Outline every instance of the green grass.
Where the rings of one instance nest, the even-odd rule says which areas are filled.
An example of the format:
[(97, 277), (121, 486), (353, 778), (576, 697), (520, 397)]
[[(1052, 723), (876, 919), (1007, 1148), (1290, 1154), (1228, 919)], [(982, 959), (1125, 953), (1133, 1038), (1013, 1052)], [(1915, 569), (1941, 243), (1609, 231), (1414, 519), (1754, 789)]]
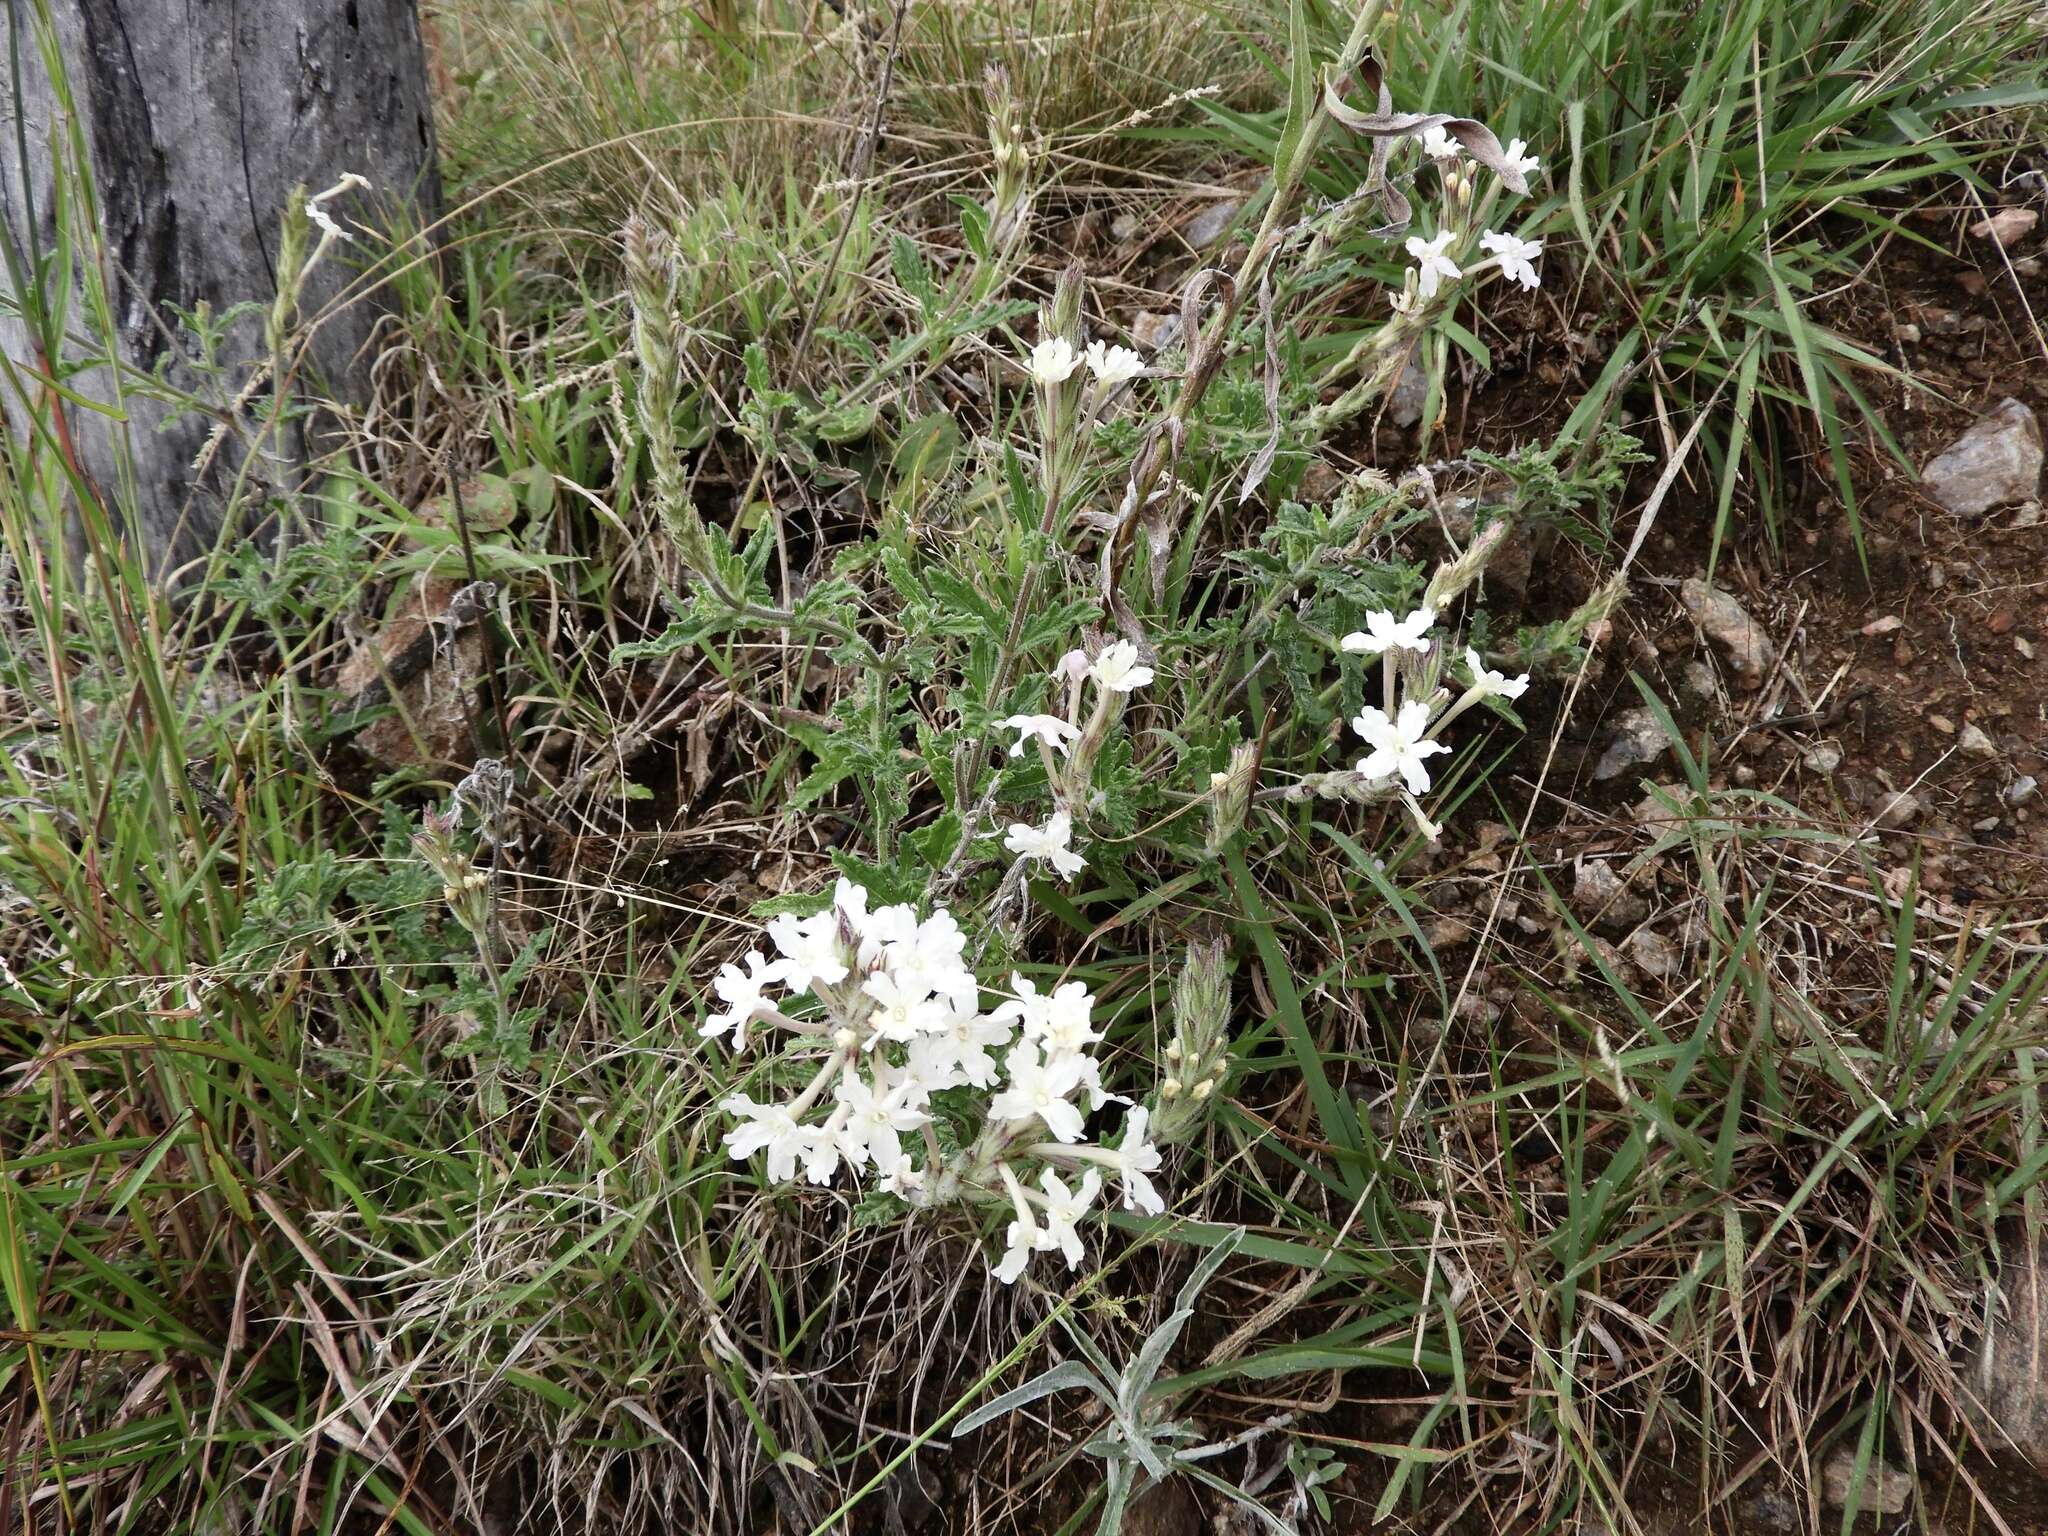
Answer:
[[(1664, 448), (1673, 448), (1695, 410), (1711, 410), (1702, 479), (1715, 496), (1717, 552), (1735, 509), (1748, 502), (1771, 538), (1820, 483), (1841, 501), (1851, 533), (1862, 540), (1853, 467), (1867, 460), (1904, 457), (1870, 398), (1892, 365), (1818, 321), (1813, 308), (1846, 287), (1891, 244), (1928, 242), (1904, 216), (1912, 207), (1949, 202), (1986, 157), (2003, 152), (2000, 119), (2048, 100), (2038, 54), (2014, 43), (2039, 32), (2026, 5), (2006, 0), (1919, 0), (1879, 8), (1844, 0), (1802, 5), (1746, 0), (1730, 5), (1676, 5), (1647, 0), (1474, 0), (1403, 8), (1381, 43), (1396, 100), (1411, 108), (1468, 113), (1528, 142), (1544, 161), (1546, 195), (1521, 222), (1546, 239), (1565, 311), (1598, 339), (1570, 423), (1578, 431), (1629, 408), (1656, 419)], [(1270, 152), (1278, 121), (1211, 108), (1215, 141), (1259, 156)], [(1316, 190), (1341, 199), (1362, 181), (1362, 158), (1329, 163)], [(1347, 261), (1381, 272), (1393, 253), (1368, 237), (1337, 247)], [(1513, 337), (1483, 315), (1459, 345), (1476, 355)], [(1320, 346), (1336, 354), (1355, 340), (1338, 322), (1323, 329)], [(1341, 34), (1342, 14), (1323, 10), (1324, 39)], [(1328, 306), (1341, 316), (1350, 287), (1341, 284)]]
[[(768, 11), (443, 13), (459, 93), (454, 164), (477, 195), (436, 281), (406, 272), (373, 435), (314, 486), (324, 524), (281, 561), (228, 540), (202, 585), (167, 605), (65, 456), (49, 391), (13, 376), (28, 431), (1, 460), (0, 1039), (16, 1065), (0, 1104), (0, 1377), (19, 1406), (7, 1488), (84, 1530), (440, 1531), (499, 1516), (590, 1529), (875, 1527), (963, 1470), (980, 1529), (1046, 1529), (1048, 1489), (1088, 1495), (1074, 1419), (1010, 1417), (945, 1447), (959, 1416), (1075, 1347), (1124, 1373), (1199, 1257), (1247, 1230), (1145, 1401), (1153, 1421), (1196, 1417), (1219, 1439), (1291, 1410), (1252, 1450), (1339, 1456), (1335, 1528), (1474, 1498), (1535, 1529), (1625, 1506), (1640, 1455), (1718, 1489), (1765, 1451), (1799, 1476), (1837, 1445), (1927, 1468), (1962, 1441), (1956, 1364), (1917, 1320), (1969, 1329), (2000, 1225), (2039, 1202), (2044, 964), (1992, 924), (1947, 910), (1785, 801), (1725, 788), (1694, 754), (1662, 817), (1624, 836), (1688, 970), (1669, 990), (1629, 980), (1511, 836), (1488, 869), (1435, 858), (1398, 806), (1274, 793), (1217, 830), (1208, 779), (1253, 742), (1269, 790), (1345, 765), (1338, 735), (1379, 678), (1331, 649), (1367, 608), (1436, 591), (1478, 642), (1567, 695), (1598, 601), (1560, 624), (1487, 611), (1437, 559), (1431, 507), (1368, 476), (1310, 495), (1316, 377), (1360, 337), (1350, 300), (1385, 253), (1361, 241), (1281, 293), (1280, 450), (1259, 497), (1239, 498), (1245, 462), (1269, 436), (1255, 295), (1174, 471), (1182, 501), (1133, 540), (1121, 596), (1160, 654), (1162, 679), (1103, 750), (1084, 878), (1011, 902), (989, 843), (953, 857), (985, 794), (1021, 814), (1045, 795), (1039, 767), (989, 751), (990, 720), (1049, 699), (1048, 669), (1100, 610), (1094, 545), (1045, 513), (1031, 400), (1002, 366), (1033, 339), (1057, 212), (1279, 140), (1234, 27), (1251, 30), (1285, 79), (1285, 18), (1190, 33), (1168, 11), (1102, 5), (921, 11), (898, 61), (928, 127), (883, 143), (873, 184), (831, 186), (881, 34), (748, 25)], [(1681, 421), (1726, 382), (1707, 460), (1724, 517), (1751, 485), (1767, 506), (1830, 441), (1864, 447), (1852, 363), (1793, 301), (1841, 277), (1977, 151), (1916, 127), (2027, 99), (1982, 7), (1512, 5), (1402, 8), (1380, 39), (1402, 104), (1458, 105), (1536, 143), (1554, 176), (1527, 207), (1617, 341), (1558, 437), (1493, 469), (1506, 523), (1578, 533), (1557, 555), (1599, 577), (1635, 450), (1611, 432), (1626, 371)], [(1229, 959), (1229, 1077), (1169, 1169), (1167, 1217), (1115, 1213), (1089, 1234), (1100, 1263), (1030, 1292), (990, 1286), (974, 1215), (902, 1221), (847, 1190), (775, 1190), (723, 1154), (717, 1098), (774, 1076), (698, 1039), (705, 982), (760, 920), (838, 873), (913, 899), (938, 888), (988, 936), (985, 972), (1085, 981), (1101, 999), (1113, 1087), (1155, 1094), (1189, 942), (1222, 939)], [(458, 851), (486, 874), (488, 967), (412, 839), (465, 764), (365, 762), (333, 665), (419, 576), (498, 582), (472, 733), (514, 767), (516, 844)], [(978, 66), (1005, 57), (1033, 128), (1057, 147), (1032, 173), (1043, 217), (1024, 253), (977, 249), (977, 217), (940, 194), (988, 192)], [(615, 226), (639, 211), (676, 244), (676, 463), (653, 462)], [(1513, 721), (1471, 715), (1431, 812), (1524, 823)], [(1074, 506), (1113, 509), (1152, 418), (1187, 397), (1161, 378), (1064, 468)], [(656, 512), (680, 467), (742, 615), (698, 595)], [(1092, 138), (1143, 105), (1213, 83), (1209, 128)], [(1359, 165), (1334, 144), (1312, 166), (1312, 193), (1350, 193)], [(449, 527), (451, 473), (477, 513), (517, 477), (507, 516)], [(1420, 1398), (1390, 1429), (1317, 1404)], [(1263, 1485), (1268, 1509), (1308, 1490), (1293, 1471)], [(1340, 17), (1300, 16), (1318, 62)], [(106, 296), (90, 290), (74, 331), (103, 332)]]

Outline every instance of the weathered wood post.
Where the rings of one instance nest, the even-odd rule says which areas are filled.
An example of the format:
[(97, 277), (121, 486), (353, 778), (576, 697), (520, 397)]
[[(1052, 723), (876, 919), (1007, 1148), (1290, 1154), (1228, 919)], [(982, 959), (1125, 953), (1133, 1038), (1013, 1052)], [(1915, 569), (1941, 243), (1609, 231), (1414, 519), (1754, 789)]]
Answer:
[[(336, 200), (335, 212), (360, 218), (410, 201), (422, 225), (438, 212), (439, 192), (427, 75), (415, 0), (4, 0), (8, 33), (0, 50), (0, 211), (18, 254), (55, 248), (59, 148), (73, 131), (82, 138), (96, 188), (102, 273), (117, 332), (111, 347), (125, 363), (224, 407), (265, 356), (264, 318), (276, 293), (280, 217), (296, 186), (321, 190), (351, 172), (368, 178), (371, 190)], [(192, 465), (220, 419), (128, 391), (126, 424), (74, 405), (65, 411), (77, 458), (108, 506), (122, 508), (153, 572), (211, 549), (222, 522), (223, 493), (242, 457), (230, 449), (200, 478)], [(366, 398), (378, 293), (323, 322), (293, 385), (298, 396), (356, 404)], [(173, 313), (206, 304), (216, 317), (252, 300), (259, 308), (230, 327), (222, 354), (228, 375), (211, 381), (191, 367), (191, 340)], [(350, 245), (321, 263), (302, 291), (301, 313), (318, 314), (358, 276), (361, 255)], [(0, 349), (40, 371), (35, 339), (14, 314), (0, 314)], [(73, 305), (67, 354), (73, 361), (107, 354), (106, 340), (78, 335), (87, 318)], [(66, 387), (94, 399), (112, 398), (105, 368), (74, 374)], [(72, 118), (45, 65), (49, 40), (62, 60)], [(18, 391), (7, 390), (9, 420), (19, 442), (23, 418)], [(121, 494), (120, 443), (133, 473), (133, 500)], [(282, 444), (287, 470), (301, 445)]]

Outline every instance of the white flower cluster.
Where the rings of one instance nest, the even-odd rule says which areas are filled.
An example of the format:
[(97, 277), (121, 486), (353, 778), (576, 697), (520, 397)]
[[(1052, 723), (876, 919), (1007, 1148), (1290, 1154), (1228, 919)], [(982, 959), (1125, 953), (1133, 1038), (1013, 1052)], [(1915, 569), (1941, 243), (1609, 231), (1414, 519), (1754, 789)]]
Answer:
[[(734, 1051), (746, 1050), (750, 1025), (766, 1024), (795, 1038), (787, 1055), (816, 1065), (808, 1084), (787, 1102), (763, 1102), (735, 1093), (720, 1105), (740, 1122), (724, 1136), (730, 1158), (764, 1155), (769, 1180), (829, 1183), (842, 1168), (856, 1178), (872, 1168), (883, 1189), (921, 1206), (966, 1199), (1006, 1203), (1012, 1212), (1006, 1254), (996, 1271), (1005, 1284), (1018, 1278), (1033, 1253), (1058, 1248), (1074, 1266), (1082, 1254), (1074, 1223), (1094, 1204), (1104, 1170), (1119, 1179), (1127, 1207), (1154, 1214), (1165, 1208), (1147, 1175), (1161, 1165), (1142, 1107), (1127, 1111), (1120, 1146), (1096, 1146), (1083, 1141), (1086, 1114), (1120, 1098), (1103, 1090), (1091, 993), (1077, 981), (1042, 994), (1028, 978), (1012, 976), (1010, 994), (983, 1013), (981, 983), (965, 962), (965, 934), (944, 908), (921, 920), (908, 905), (868, 908), (866, 891), (842, 878), (826, 911), (807, 918), (777, 916), (764, 930), (777, 958), (755, 951), (721, 968), (711, 988), (725, 1006), (707, 1017), (700, 1034), (731, 1038)], [(933, 1096), (963, 1089), (958, 1109), (983, 1127), (975, 1143), (948, 1156), (934, 1132)], [(1040, 1165), (1035, 1187), (1022, 1180), (1014, 1165), (1025, 1159)], [(1070, 1186), (1056, 1169), (1082, 1174)]]
[[(1477, 243), (1487, 256), (1477, 265), (1463, 266), (1455, 253), (1464, 243), (1466, 233), (1450, 221), (1432, 237), (1409, 236), (1404, 247), (1414, 262), (1402, 291), (1392, 296), (1395, 309), (1404, 313), (1435, 298), (1445, 283), (1492, 268), (1529, 291), (1540, 287), (1540, 276), (1533, 263), (1543, 252), (1542, 242), (1490, 229), (1483, 230)], [(1425, 129), (1422, 140), (1423, 153), (1436, 167), (1448, 191), (1447, 217), (1470, 212), (1473, 184), (1461, 145), (1440, 126)], [(1506, 145), (1505, 157), (1524, 176), (1536, 175), (1541, 165), (1519, 138)]]
[[(1080, 649), (1069, 651), (1054, 668), (1053, 677), (1068, 684), (1067, 715), (1015, 715), (998, 722), (999, 728), (1019, 732), (1008, 752), (1019, 757), (1028, 743), (1035, 743), (1044, 762), (1049, 783), (1063, 803), (1084, 786), (1067, 786), (1060, 763), (1073, 757), (1078, 744), (1084, 759), (1090, 760), (1109, 722), (1115, 702), (1154, 681), (1155, 669), (1143, 664), (1137, 647), (1126, 639), (1106, 645), (1093, 659)], [(1009, 828), (1003, 845), (1021, 861), (1037, 860), (1048, 864), (1063, 878), (1070, 879), (1087, 866), (1085, 858), (1071, 849), (1072, 814), (1062, 807), (1041, 828), (1014, 822)], [(1079, 721), (1083, 682), (1094, 685), (1096, 707), (1085, 727)]]
[(1099, 340), (1089, 342), (1081, 353), (1063, 336), (1054, 336), (1040, 341), (1031, 352), (1028, 366), (1033, 379), (1041, 385), (1057, 386), (1065, 383), (1084, 363), (1098, 386), (1106, 393), (1142, 374), (1144, 365), (1139, 353), (1120, 345), (1107, 345)]
[(1530, 686), (1527, 673), (1513, 678), (1487, 668), (1476, 651), (1468, 646), (1463, 657), (1470, 682), (1454, 702), (1446, 689), (1436, 688), (1427, 698), (1403, 697), (1398, 677), (1401, 653), (1424, 657), (1435, 643), (1428, 637), (1438, 617), (1426, 606), (1399, 618), (1388, 610), (1367, 613), (1365, 630), (1343, 636), (1340, 644), (1343, 651), (1382, 657), (1384, 676), (1383, 708), (1366, 704), (1351, 724), (1370, 749), (1354, 770), (1371, 782), (1402, 781), (1402, 798), (1428, 837), (1434, 838), (1441, 829), (1427, 819), (1417, 798), (1432, 786), (1427, 758), (1450, 750), (1440, 738), (1446, 727), (1469, 707), (1487, 698), (1518, 699)]

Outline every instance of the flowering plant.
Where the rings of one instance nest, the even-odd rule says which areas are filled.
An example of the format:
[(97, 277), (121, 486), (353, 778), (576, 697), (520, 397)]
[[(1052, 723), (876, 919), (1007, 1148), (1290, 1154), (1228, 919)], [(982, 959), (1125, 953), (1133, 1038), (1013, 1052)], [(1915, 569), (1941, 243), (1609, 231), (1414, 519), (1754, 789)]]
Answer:
[(808, 917), (778, 916), (764, 930), (776, 959), (757, 950), (722, 968), (712, 986), (724, 1006), (707, 1017), (700, 1032), (745, 1052), (755, 1025), (781, 1036), (777, 1063), (809, 1070), (793, 1096), (761, 1100), (736, 1092), (721, 1105), (737, 1122), (724, 1139), (734, 1160), (762, 1154), (770, 1181), (874, 1177), (879, 1188), (917, 1208), (954, 1204), (1000, 1207), (1010, 1214), (997, 1278), (1014, 1283), (1036, 1253), (1059, 1251), (1073, 1268), (1085, 1253), (1078, 1228), (1111, 1178), (1128, 1209), (1158, 1214), (1165, 1206), (1149, 1176), (1162, 1165), (1144, 1106), (1127, 1107), (1115, 1146), (1086, 1140), (1087, 1115), (1124, 1100), (1103, 1088), (1093, 996), (1083, 984), (1069, 981), (1046, 993), (1018, 974), (993, 1008), (983, 1010), (984, 987), (965, 961), (966, 934), (944, 907), (921, 919), (907, 904), (869, 907), (866, 890), (842, 877), (827, 909)]

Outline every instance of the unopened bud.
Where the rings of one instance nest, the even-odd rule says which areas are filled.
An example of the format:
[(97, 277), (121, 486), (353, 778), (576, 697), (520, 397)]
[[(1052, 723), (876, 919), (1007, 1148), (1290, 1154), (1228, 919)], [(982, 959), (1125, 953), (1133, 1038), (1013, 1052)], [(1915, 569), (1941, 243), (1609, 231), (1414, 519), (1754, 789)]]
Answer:
[(1162, 1100), (1170, 1101), (1179, 1097), (1181, 1090), (1181, 1085), (1177, 1080), (1169, 1079), (1162, 1083), (1159, 1090)]
[(1228, 770), (1211, 775), (1210, 821), (1206, 850), (1211, 859), (1220, 857), (1242, 830), (1259, 770), (1259, 749), (1256, 742), (1245, 742), (1233, 749)]
[(1214, 1079), (1204, 1079), (1195, 1085), (1192, 1091), (1195, 1099), (1199, 1101), (1208, 1099), (1216, 1086)]
[(1506, 541), (1512, 525), (1507, 516), (1499, 516), (1484, 526), (1456, 557), (1440, 564), (1432, 576), (1425, 590), (1421, 606), (1440, 613), (1448, 610), (1454, 600), (1476, 581)]
[(841, 1051), (850, 1051), (857, 1043), (858, 1037), (855, 1031), (849, 1027), (843, 1026), (833, 1033), (832, 1040), (834, 1046)]

